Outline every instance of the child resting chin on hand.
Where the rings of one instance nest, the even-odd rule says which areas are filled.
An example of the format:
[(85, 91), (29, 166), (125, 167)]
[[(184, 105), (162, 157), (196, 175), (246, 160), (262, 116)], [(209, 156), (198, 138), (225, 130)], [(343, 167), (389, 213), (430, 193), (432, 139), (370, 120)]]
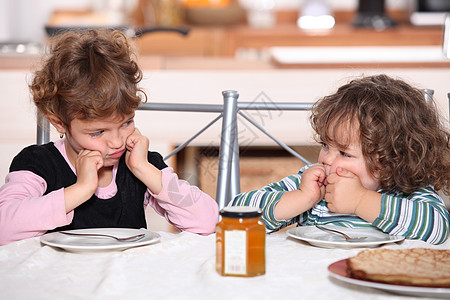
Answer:
[(146, 228), (145, 207), (150, 205), (178, 229), (204, 235), (214, 233), (218, 217), (218, 205), (211, 197), (180, 179), (164, 162), (159, 153), (149, 151), (149, 140), (135, 127), (134, 115), (145, 94), (137, 85), (142, 78), (142, 72), (135, 61), (131, 45), (123, 33), (116, 31), (89, 30), (78, 32), (67, 32), (53, 39), (49, 54), (41, 70), (36, 72), (30, 87), (34, 103), (41, 114), (45, 116), (60, 133), (61, 140), (43, 145), (33, 145), (24, 149), (13, 159), (5, 185), (0, 188), (0, 245), (23, 239), (42, 235), (47, 232), (74, 229), (107, 227)]
[(450, 134), (440, 122), (434, 103), (426, 103), (423, 92), (400, 80), (383, 75), (376, 75), (353, 80), (339, 88), (336, 93), (323, 98), (314, 105), (310, 119), (318, 140), (322, 145), (317, 164), (307, 165), (295, 174), (257, 190), (238, 195), (228, 205), (245, 205), (263, 208), (262, 219), (269, 231), (275, 231), (292, 224), (305, 225), (333, 224), (348, 227), (376, 227), (387, 233), (425, 241), (432, 244), (441, 244), (447, 240), (449, 233), (449, 212), (436, 191), (441, 190), (449, 194), (450, 164)]

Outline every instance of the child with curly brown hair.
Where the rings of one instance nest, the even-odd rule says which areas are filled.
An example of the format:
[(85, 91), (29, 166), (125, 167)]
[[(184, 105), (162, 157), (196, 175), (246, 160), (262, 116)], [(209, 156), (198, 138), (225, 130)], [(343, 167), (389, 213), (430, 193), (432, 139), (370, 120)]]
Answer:
[(256, 206), (263, 209), (263, 219), (269, 231), (275, 231), (292, 224), (305, 225), (333, 224), (348, 227), (375, 227), (391, 235), (398, 235), (413, 239), (420, 239), (432, 244), (442, 244), (449, 236), (449, 212), (436, 191), (442, 190), (449, 194), (450, 162), (450, 135), (441, 122), (434, 103), (427, 103), (422, 91), (400, 80), (383, 75), (377, 75), (356, 79), (342, 86), (334, 94), (324, 97), (314, 105), (310, 119), (318, 141), (322, 144), (317, 164), (304, 166), (296, 175), (289, 176), (276, 183), (272, 183), (258, 190), (237, 195), (229, 205), (241, 205)]
[(136, 62), (131, 44), (121, 31), (90, 30), (60, 34), (52, 43), (49, 55), (42, 68), (35, 73), (30, 87), (34, 102), (40, 113), (46, 117), (62, 136), (61, 140), (43, 145), (32, 145), (22, 150), (13, 160), (5, 183), (0, 190), (0, 245), (23, 239), (42, 235), (47, 232), (74, 229), (107, 227), (146, 228), (145, 207), (150, 205), (178, 229), (200, 234), (213, 234), (218, 218), (218, 205), (211, 197), (177, 177), (172, 168), (167, 166), (159, 153), (149, 151), (149, 140), (135, 127), (134, 116), (139, 104), (146, 100), (146, 95), (138, 86), (143, 74)]

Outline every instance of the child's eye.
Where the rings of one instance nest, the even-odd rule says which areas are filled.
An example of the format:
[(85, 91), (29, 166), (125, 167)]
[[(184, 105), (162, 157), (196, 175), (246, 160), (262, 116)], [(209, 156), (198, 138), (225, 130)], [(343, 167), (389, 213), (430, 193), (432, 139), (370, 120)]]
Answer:
[(90, 133), (88, 134), (92, 137), (96, 137), (101, 135), (104, 131), (102, 129), (101, 131), (93, 132), (94, 133)]
[(322, 146), (322, 148), (328, 149), (329, 146), (327, 146), (329, 145), (323, 142), (321, 142)]
[(134, 124), (134, 119), (132, 119), (128, 121), (123, 124), (124, 127), (131, 125), (133, 122)]
[(340, 150), (340, 154), (345, 157), (351, 157), (351, 155), (345, 152), (341, 151)]

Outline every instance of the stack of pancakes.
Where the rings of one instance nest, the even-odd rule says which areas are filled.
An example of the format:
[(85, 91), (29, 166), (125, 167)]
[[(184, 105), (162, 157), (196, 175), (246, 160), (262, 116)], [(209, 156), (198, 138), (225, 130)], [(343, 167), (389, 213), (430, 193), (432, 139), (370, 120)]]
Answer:
[(444, 250), (419, 248), (395, 250), (389, 249), (365, 250), (353, 257), (347, 259), (347, 270), (350, 276), (354, 278), (392, 284), (407, 285), (427, 287), (450, 287), (450, 250)]

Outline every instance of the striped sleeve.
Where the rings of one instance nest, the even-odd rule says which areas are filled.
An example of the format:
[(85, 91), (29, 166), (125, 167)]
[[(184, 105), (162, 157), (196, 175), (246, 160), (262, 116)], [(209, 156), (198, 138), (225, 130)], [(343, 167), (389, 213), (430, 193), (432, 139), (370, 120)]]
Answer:
[(406, 197), (401, 195), (387, 194), (382, 195), (380, 216), (372, 223), (382, 230), (392, 235), (400, 235), (412, 239), (416, 239), (425, 241), (431, 244), (441, 244), (446, 241), (449, 235), (449, 213), (443, 201), (431, 186), (421, 189)]
[(272, 231), (277, 230), (294, 223), (298, 221), (298, 217), (288, 220), (276, 220), (273, 213), (274, 208), (285, 192), (298, 189), (300, 184), (302, 174), (306, 167), (304, 167), (297, 174), (286, 177), (280, 181), (275, 183), (272, 183), (258, 190), (242, 193), (236, 196), (229, 204), (229, 206), (249, 206), (262, 208), (263, 213), (261, 219), (265, 224), (268, 231)]

